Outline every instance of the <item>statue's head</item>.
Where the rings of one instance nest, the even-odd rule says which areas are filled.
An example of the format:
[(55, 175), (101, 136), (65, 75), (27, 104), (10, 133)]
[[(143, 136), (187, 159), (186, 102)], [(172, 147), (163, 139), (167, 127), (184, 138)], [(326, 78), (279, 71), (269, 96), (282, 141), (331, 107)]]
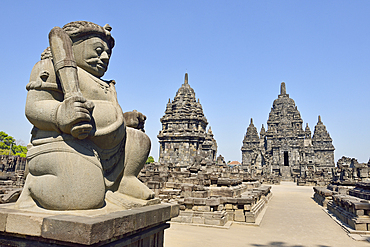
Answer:
[(113, 38), (110, 33), (112, 29), (108, 24), (103, 27), (98, 25), (91, 22), (83, 21), (77, 21), (66, 24), (62, 29), (68, 34), (72, 41), (72, 46), (75, 59), (78, 67), (79, 67), (99, 78), (104, 75), (107, 70), (111, 53), (115, 43)]

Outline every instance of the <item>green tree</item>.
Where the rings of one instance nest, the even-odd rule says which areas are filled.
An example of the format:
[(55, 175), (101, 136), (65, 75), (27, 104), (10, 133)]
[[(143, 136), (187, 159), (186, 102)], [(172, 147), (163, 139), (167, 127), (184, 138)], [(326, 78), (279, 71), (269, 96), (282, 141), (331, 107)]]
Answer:
[(14, 155), (22, 157), (26, 157), (27, 152), (27, 148), (26, 146), (18, 145), (17, 146), (16, 141), (14, 138), (3, 131), (0, 131), (0, 155)]
[(151, 156), (149, 156), (146, 162), (146, 164), (149, 164), (155, 162), (154, 158)]

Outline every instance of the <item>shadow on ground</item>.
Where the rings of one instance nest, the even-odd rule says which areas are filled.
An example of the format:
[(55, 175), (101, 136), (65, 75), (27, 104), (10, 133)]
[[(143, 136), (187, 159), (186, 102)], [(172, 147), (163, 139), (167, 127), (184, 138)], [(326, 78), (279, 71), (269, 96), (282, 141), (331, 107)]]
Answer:
[[(252, 244), (252, 246), (261, 247), (306, 247), (303, 245), (288, 245), (287, 243), (283, 242), (271, 242), (267, 244)], [(330, 247), (332, 246), (322, 245), (317, 245), (317, 247)]]

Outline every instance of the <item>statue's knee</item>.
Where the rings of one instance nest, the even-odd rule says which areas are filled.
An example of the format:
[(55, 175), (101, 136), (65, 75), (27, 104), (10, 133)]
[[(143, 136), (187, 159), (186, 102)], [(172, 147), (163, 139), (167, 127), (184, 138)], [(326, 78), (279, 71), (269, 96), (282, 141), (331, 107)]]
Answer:
[(32, 174), (33, 181), (29, 186), (32, 197), (44, 208), (57, 210), (86, 209), (101, 207), (104, 203), (105, 187), (104, 177), (100, 168), (91, 162), (81, 157), (80, 155), (71, 153), (59, 153), (41, 154), (30, 161), (30, 174)]
[(34, 176), (33, 181), (29, 186), (30, 195), (38, 204), (44, 208), (52, 210), (69, 210), (90, 209), (99, 208), (104, 204), (105, 190), (104, 181), (95, 181), (98, 179), (90, 179), (87, 177), (83, 177), (79, 179), (75, 176), (71, 175), (70, 179), (64, 179), (66, 178), (50, 175), (45, 175), (41, 176)]
[(56, 163), (59, 161), (57, 159), (49, 154), (42, 154), (44, 155), (39, 155), (29, 160), (28, 161), (28, 168), (30, 173), (36, 176), (38, 176), (48, 174), (55, 174), (56, 172)]
[(126, 147), (128, 146), (135, 147), (139, 147), (144, 150), (150, 150), (151, 144), (150, 138), (146, 135), (143, 131), (127, 127), (126, 130), (127, 135), (126, 136)]

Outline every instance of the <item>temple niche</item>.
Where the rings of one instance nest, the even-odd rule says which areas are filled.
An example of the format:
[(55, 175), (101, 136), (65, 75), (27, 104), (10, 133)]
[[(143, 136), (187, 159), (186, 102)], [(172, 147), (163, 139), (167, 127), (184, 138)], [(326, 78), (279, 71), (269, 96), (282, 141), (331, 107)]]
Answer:
[(215, 162), (217, 153), (217, 144), (210, 127), (207, 132), (207, 128), (208, 123), (203, 111), (202, 106), (199, 101), (195, 97), (195, 93), (188, 83), (188, 75), (186, 72), (184, 82), (177, 92), (173, 100), (169, 99), (165, 112), (165, 114), (160, 120), (162, 124), (162, 129), (159, 133), (158, 137), (160, 145), (159, 162), (185, 168), (193, 164), (199, 160), (203, 160), (207, 162)]
[(283, 81), (281, 85), (280, 95), (274, 101), (267, 123), (267, 132), (262, 124), (259, 136), (252, 119), (243, 140), (242, 153), (242, 166), (244, 170), (253, 173), (277, 174), (284, 180), (293, 180), (293, 178), (310, 176), (310, 173), (325, 170), (329, 170), (335, 166), (334, 159), (334, 148), (332, 140), (323, 123), (319, 115), (318, 122), (315, 128), (313, 136), (311, 138), (311, 131), (307, 124), (303, 131), (303, 121), (295, 103), (286, 92), (286, 87)]

